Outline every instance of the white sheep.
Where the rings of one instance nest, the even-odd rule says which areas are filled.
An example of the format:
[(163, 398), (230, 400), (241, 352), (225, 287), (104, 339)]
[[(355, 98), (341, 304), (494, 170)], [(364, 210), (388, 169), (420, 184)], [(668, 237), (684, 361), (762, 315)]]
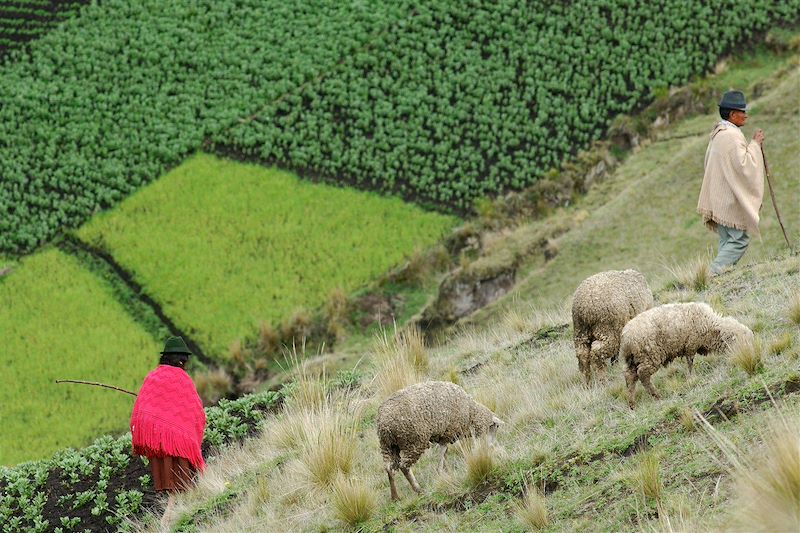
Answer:
[(580, 284), (573, 295), (572, 310), (575, 349), (579, 368), (588, 384), (591, 380), (593, 366), (599, 374), (605, 370), (607, 358), (614, 364), (618, 356), (621, 332), (626, 323), (635, 316), (653, 306), (653, 297), (652, 292), (644, 276), (636, 270), (630, 269), (622, 271), (607, 271), (590, 276)]
[(736, 342), (753, 341), (753, 332), (735, 319), (718, 315), (706, 303), (679, 303), (661, 305), (637, 315), (623, 328), (621, 336), (620, 357), (624, 359), (627, 367), (625, 374), (629, 406), (633, 409), (635, 401), (635, 387), (637, 379), (655, 399), (660, 399), (649, 378), (661, 367), (665, 367), (677, 357), (685, 357), (691, 374), (694, 355), (728, 351)]
[(460, 386), (449, 382), (431, 381), (409, 386), (391, 395), (379, 408), (376, 424), (382, 454), (389, 481), (392, 501), (399, 499), (392, 471), (400, 469), (415, 492), (419, 493), (421, 489), (414, 476), (411, 468), (432, 443), (440, 444), (441, 453), (439, 467), (444, 468), (447, 445), (465, 437), (487, 434), (493, 445), (497, 428), (502, 422), (489, 409), (473, 400)]

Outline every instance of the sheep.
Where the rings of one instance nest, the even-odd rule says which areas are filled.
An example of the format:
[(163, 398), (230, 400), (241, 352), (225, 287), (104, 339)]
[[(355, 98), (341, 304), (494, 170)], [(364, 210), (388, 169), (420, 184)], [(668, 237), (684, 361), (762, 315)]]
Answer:
[(706, 303), (680, 303), (661, 305), (637, 315), (622, 329), (620, 355), (626, 362), (625, 376), (629, 406), (633, 409), (635, 401), (635, 387), (637, 379), (656, 400), (660, 398), (649, 378), (662, 366), (666, 367), (674, 358), (685, 357), (691, 375), (694, 354), (704, 355), (710, 352), (725, 352), (738, 342), (752, 342), (754, 336), (750, 329), (733, 318), (719, 316)]
[(573, 295), (572, 310), (574, 342), (579, 369), (582, 373), (587, 384), (591, 381), (593, 366), (600, 375), (605, 370), (606, 360), (610, 359), (612, 364), (616, 362), (619, 350), (620, 334), (626, 323), (635, 316), (653, 306), (653, 297), (652, 292), (644, 276), (636, 270), (629, 269), (622, 271), (612, 271), (600, 272), (585, 279), (578, 287)]
[(465, 437), (488, 434), (490, 444), (494, 444), (496, 430), (503, 422), (487, 408), (474, 400), (459, 386), (450, 382), (430, 381), (409, 386), (391, 395), (379, 408), (376, 424), (381, 450), (389, 483), (392, 500), (399, 500), (393, 474), (393, 470), (401, 470), (414, 491), (420, 494), (421, 490), (414, 476), (411, 468), (432, 443), (440, 444), (439, 470), (444, 468), (447, 445)]

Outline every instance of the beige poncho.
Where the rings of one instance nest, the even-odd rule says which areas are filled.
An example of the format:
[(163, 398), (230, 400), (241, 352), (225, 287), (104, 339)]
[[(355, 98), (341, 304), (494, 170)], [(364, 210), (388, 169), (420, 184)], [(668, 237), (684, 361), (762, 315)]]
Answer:
[(764, 163), (760, 145), (754, 141), (747, 143), (741, 129), (726, 121), (720, 121), (713, 130), (705, 157), (705, 171), (697, 208), (708, 228), (715, 232), (717, 224), (746, 231), (756, 236), (760, 236), (758, 226), (764, 188)]

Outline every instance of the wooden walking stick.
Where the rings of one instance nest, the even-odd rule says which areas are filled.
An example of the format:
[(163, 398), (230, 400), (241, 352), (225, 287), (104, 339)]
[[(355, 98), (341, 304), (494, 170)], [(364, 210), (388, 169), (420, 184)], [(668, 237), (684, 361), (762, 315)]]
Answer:
[(793, 254), (794, 250), (790, 242), (777, 205), (773, 188), (767, 160), (763, 147), (763, 142), (762, 145), (762, 154), (767, 181), (773, 206), (784, 237), (789, 248)]
[(97, 386), (114, 390), (131, 395), (135, 397), (137, 396), (137, 394), (128, 390), (109, 385), (96, 382), (91, 382), (79, 380), (56, 380), (56, 383), (71, 383), (89, 385), (93, 386)]

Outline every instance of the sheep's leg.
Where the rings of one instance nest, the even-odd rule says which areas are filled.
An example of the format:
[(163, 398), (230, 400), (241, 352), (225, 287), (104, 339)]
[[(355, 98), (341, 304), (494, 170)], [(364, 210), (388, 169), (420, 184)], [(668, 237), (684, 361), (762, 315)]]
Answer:
[(618, 343), (612, 335), (600, 335), (592, 342), (591, 349), (592, 355), (591, 359), (597, 373), (599, 379), (603, 379), (607, 365), (607, 361), (611, 360), (612, 364), (616, 361), (618, 354), (614, 347), (618, 347)]
[(575, 348), (578, 361), (579, 371), (583, 374), (585, 382), (589, 384), (591, 380), (591, 369), (590, 365), (591, 359), (591, 345), (587, 338), (575, 338)]
[(628, 404), (631, 409), (633, 409), (635, 404), (635, 389), (637, 377), (637, 373), (635, 368), (628, 368), (625, 372), (625, 378), (627, 389)]
[(686, 357), (688, 366), (688, 373), (690, 376), (692, 375), (694, 354), (691, 354)]
[(441, 445), (440, 443), (440, 457), (438, 469), (440, 473), (441, 472), (446, 469), (446, 454), (448, 449), (447, 445)]
[(661, 398), (659, 394), (651, 383), (650, 378), (654, 371), (648, 366), (641, 366), (638, 368), (637, 375), (639, 380), (654, 399), (659, 399)]
[(421, 489), (415, 478), (410, 466), (405, 468), (401, 468), (401, 470), (411, 486), (413, 490), (418, 493), (421, 493)]
[(393, 474), (393, 470), (391, 465), (392, 464), (388, 463), (384, 466), (387, 473), (389, 481), (391, 498), (392, 501), (396, 501), (400, 499), (399, 498)]

